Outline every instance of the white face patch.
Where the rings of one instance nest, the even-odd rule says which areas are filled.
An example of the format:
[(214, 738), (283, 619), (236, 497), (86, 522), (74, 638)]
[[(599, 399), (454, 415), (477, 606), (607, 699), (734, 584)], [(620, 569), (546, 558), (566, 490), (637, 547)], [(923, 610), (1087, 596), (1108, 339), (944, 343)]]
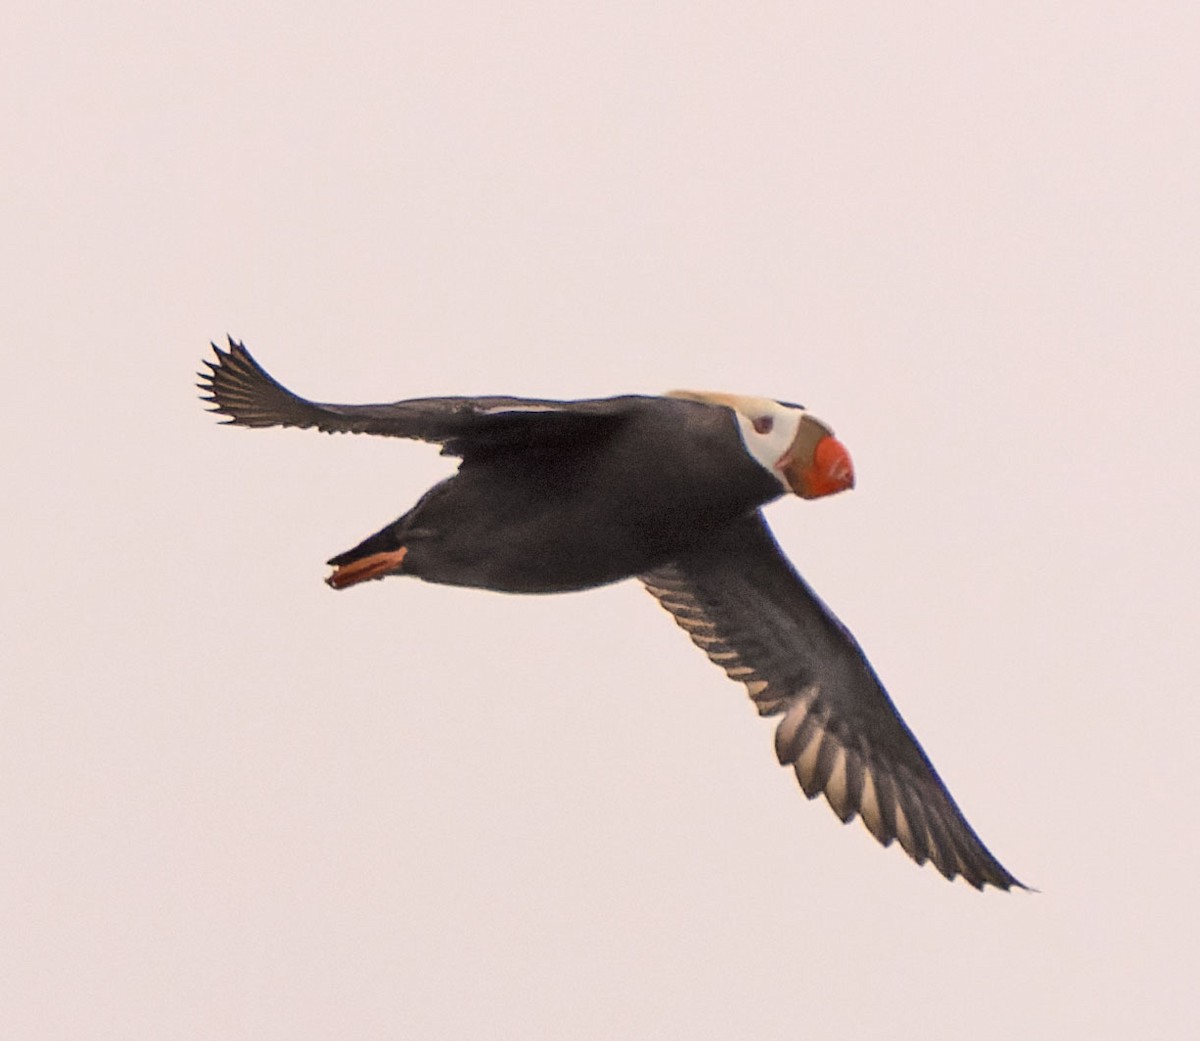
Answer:
[(672, 391), (665, 396), (729, 407), (734, 411), (744, 445), (753, 459), (777, 478), (785, 489), (792, 490), (785, 476), (776, 468), (776, 464), (792, 445), (806, 410), (797, 406), (782, 404), (772, 399), (715, 392), (683, 391)]

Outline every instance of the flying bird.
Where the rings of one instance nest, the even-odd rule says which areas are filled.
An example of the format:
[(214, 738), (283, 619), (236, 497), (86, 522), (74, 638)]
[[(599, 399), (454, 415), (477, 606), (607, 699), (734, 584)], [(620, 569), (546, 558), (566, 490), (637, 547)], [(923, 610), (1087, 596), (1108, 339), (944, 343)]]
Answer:
[(854, 487), (851, 457), (827, 425), (799, 405), (758, 397), (691, 391), (567, 401), (496, 396), (423, 398), (371, 405), (324, 404), (298, 397), (272, 378), (241, 344), (230, 338), (228, 351), (216, 347), (198, 386), (226, 422), (249, 427), (285, 426), (416, 439), (441, 445), (442, 453), (462, 460), (456, 473), (428, 490), (406, 514), (332, 559), (328, 584), (337, 590), (392, 575), (513, 593), (550, 593), (588, 589), (635, 576), (709, 658), (745, 687), (761, 716), (781, 715), (774, 741), (779, 763), (791, 766), (810, 800), (821, 792), (843, 823), (859, 816), (881, 845), (897, 840), (918, 865), (930, 860), (948, 880), (961, 875), (972, 887), (1027, 888), (1002, 866), (976, 835), (894, 705), (854, 637), (795, 571), (767, 526), (760, 508), (788, 493), (810, 500)]

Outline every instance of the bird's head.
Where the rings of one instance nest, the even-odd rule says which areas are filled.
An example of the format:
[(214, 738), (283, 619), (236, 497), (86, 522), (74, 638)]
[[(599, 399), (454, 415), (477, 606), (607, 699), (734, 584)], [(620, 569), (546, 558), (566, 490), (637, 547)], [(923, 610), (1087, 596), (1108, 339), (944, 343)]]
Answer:
[(800, 406), (766, 398), (700, 391), (672, 391), (666, 396), (726, 407), (733, 411), (745, 446), (752, 458), (776, 477), (786, 489), (806, 499), (817, 498), (853, 488), (855, 482), (853, 467), (848, 451), (833, 435), (831, 429)]

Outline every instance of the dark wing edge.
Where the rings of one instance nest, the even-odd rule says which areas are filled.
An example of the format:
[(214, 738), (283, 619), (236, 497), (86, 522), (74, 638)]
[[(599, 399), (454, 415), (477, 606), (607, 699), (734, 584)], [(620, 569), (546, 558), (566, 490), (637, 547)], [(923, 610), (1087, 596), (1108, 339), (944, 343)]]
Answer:
[(209, 410), (226, 417), (222, 422), (249, 427), (266, 427), (277, 426), (318, 429), (324, 432), (392, 432), (381, 429), (388, 417), (381, 413), (387, 406), (341, 406), (312, 402), (291, 392), (268, 374), (244, 346), (230, 337), (228, 351), (211, 344), (217, 359), (203, 361), (210, 371), (199, 373), (200, 381), (197, 385), (205, 393), (201, 398), (214, 404)]
[(228, 351), (212, 344), (217, 359), (203, 361), (209, 370), (198, 373), (203, 400), (213, 403), (209, 410), (225, 417), (224, 423), (250, 427), (278, 426), (316, 429), (328, 433), (360, 433), (416, 439), (442, 444), (447, 454), (462, 455), (475, 443), (520, 444), (601, 431), (615, 427), (643, 397), (632, 396), (584, 401), (555, 401), (506, 397), (463, 397), (414, 399), (387, 404), (345, 405), (314, 402), (294, 394), (269, 375), (244, 346), (230, 337)]
[(918, 865), (930, 860), (948, 880), (960, 875), (973, 887), (1028, 888), (1004, 868), (978, 838), (916, 740), (899, 715), (853, 637), (800, 578), (780, 550), (759, 512), (736, 523), (712, 546), (640, 577), (643, 584), (707, 656), (733, 680), (744, 683), (761, 716), (783, 715), (775, 733), (775, 746), (780, 765), (791, 765), (808, 799), (822, 793), (838, 818), (846, 824), (859, 815), (870, 832), (886, 848), (896, 839)]

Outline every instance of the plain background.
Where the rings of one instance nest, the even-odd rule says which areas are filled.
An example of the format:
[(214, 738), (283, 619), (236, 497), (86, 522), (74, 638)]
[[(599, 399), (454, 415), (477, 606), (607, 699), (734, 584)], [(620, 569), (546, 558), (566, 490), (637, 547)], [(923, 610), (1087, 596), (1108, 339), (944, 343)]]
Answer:
[[(16, 1), (1, 11), (4, 543), (0, 767), (0, 1033), (9, 1038), (283, 1039), (1166, 1038), (1197, 1032), (1197, 543), (1200, 335), (1200, 18), (1193, 3), (143, 3)], [(956, 796), (996, 855), (1041, 894), (977, 893), (839, 823), (773, 762), (771, 728), (634, 583), (559, 599), (519, 599), (392, 580), (334, 595), (321, 562), (398, 515), (452, 464), (417, 443), (218, 428), (191, 386), (208, 341), (230, 332), (297, 392), (336, 402), (475, 392), (577, 397), (692, 386), (799, 399), (832, 424), (856, 458), (859, 489), (835, 499), (774, 505), (769, 519), (801, 570), (855, 631)]]

